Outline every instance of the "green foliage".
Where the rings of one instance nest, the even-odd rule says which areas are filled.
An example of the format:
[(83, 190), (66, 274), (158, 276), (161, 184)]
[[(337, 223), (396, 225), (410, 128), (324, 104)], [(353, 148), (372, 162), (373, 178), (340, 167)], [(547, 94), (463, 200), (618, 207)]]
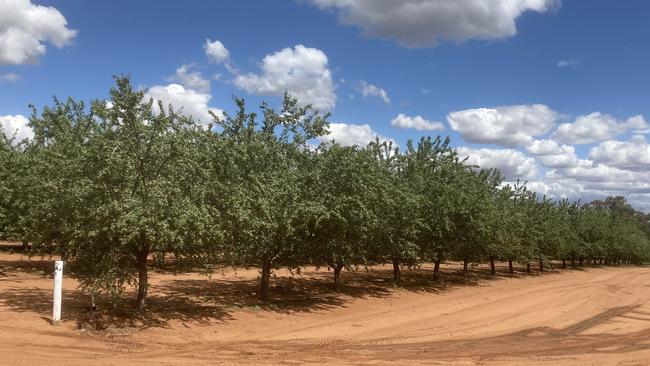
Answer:
[(176, 265), (209, 270), (215, 263), (261, 267), (260, 298), (269, 297), (271, 273), (276, 268), (298, 269), (307, 264), (333, 268), (336, 288), (341, 285), (341, 270), (377, 263), (392, 263), (396, 283), (400, 281), (400, 267), (434, 261), (436, 270), (444, 260), (461, 260), (465, 264), (500, 260), (528, 264), (538, 260), (541, 269), (550, 261), (642, 264), (650, 259), (650, 217), (633, 209), (622, 197), (611, 197), (585, 205), (567, 200), (555, 201), (538, 196), (521, 183), (505, 185), (499, 171), (474, 167), (461, 160), (446, 138), (423, 138), (416, 143), (409, 141), (403, 153), (388, 143), (376, 141), (366, 146), (345, 147), (333, 142), (314, 146), (314, 140), (328, 133), (327, 115), (318, 114), (286, 95), (279, 111), (263, 103), (260, 115), (246, 111), (244, 100), (236, 99), (237, 112), (204, 127), (170, 107), (144, 100), (144, 93), (133, 89), (128, 78), (118, 76), (109, 101), (97, 100), (88, 105), (69, 99), (32, 112), (30, 123), (35, 135), (31, 141), (17, 141), (0, 136), (0, 237), (33, 243), (32, 253), (47, 252), (62, 255), (84, 289), (94, 293), (107, 292), (117, 299), (127, 285), (138, 286), (138, 307), (145, 306), (150, 259), (161, 265), (172, 255)]
[(377, 220), (376, 199), (380, 196), (383, 182), (374, 152), (370, 149), (363, 149), (356, 147), (344, 147), (335, 143), (330, 145), (321, 145), (314, 155), (312, 169), (317, 173), (312, 182), (314, 195), (309, 199), (313, 209), (309, 218), (309, 255), (315, 264), (325, 264), (335, 271), (335, 287), (339, 288), (340, 282), (339, 274), (342, 268), (350, 268), (359, 264), (365, 264), (369, 256), (375, 252), (372, 243), (373, 234), (378, 226)]
[(408, 142), (403, 164), (402, 181), (418, 196), (420, 203), (416, 208), (420, 226), (416, 240), (422, 258), (428, 260), (443, 260), (447, 258), (452, 248), (452, 238), (455, 227), (453, 216), (458, 207), (454, 206), (458, 187), (455, 183), (457, 175), (464, 174), (465, 169), (459, 160), (455, 151), (449, 145), (449, 139), (443, 140), (438, 137), (434, 139), (428, 138), (422, 138), (416, 147), (412, 141)]
[(120, 77), (111, 92), (111, 104), (96, 100), (88, 112), (83, 104), (68, 100), (65, 104), (55, 100), (55, 108), (45, 108), (40, 116), (32, 115), (31, 124), (36, 137), (28, 149), (33, 163), (33, 174), (39, 178), (30, 188), (34, 202), (31, 211), (37, 248), (52, 247), (70, 262), (70, 267), (80, 279), (81, 286), (93, 292), (105, 291), (117, 296), (127, 284), (139, 284), (138, 305), (143, 308), (147, 289), (147, 259), (150, 254), (161, 256), (173, 252), (179, 259), (203, 259), (208, 248), (219, 243), (218, 220), (205, 203), (207, 186), (201, 183), (207, 178), (202, 162), (204, 131), (198, 125), (169, 108), (159, 105), (160, 113), (154, 113), (152, 101), (143, 101), (143, 93), (133, 90), (127, 78)]
[(272, 268), (280, 266), (296, 267), (303, 263), (304, 253), (301, 239), (305, 236), (306, 219), (312, 215), (313, 205), (309, 198), (313, 196), (309, 189), (313, 176), (310, 172), (313, 156), (308, 147), (308, 141), (325, 133), (327, 125), (326, 116), (313, 113), (309, 107), (299, 107), (296, 100), (285, 95), (282, 109), (279, 113), (266, 104), (261, 106), (263, 120), (258, 122), (256, 113), (246, 113), (243, 100), (235, 100), (240, 110), (235, 116), (226, 115), (224, 121), (217, 121), (217, 126), (222, 129), (221, 134), (213, 137), (214, 143), (223, 145), (215, 150), (223, 153), (213, 157), (218, 165), (214, 167), (215, 180), (224, 184), (224, 201), (217, 206), (223, 211), (224, 226), (227, 230), (227, 245), (225, 255), (232, 263), (246, 265), (259, 265), (262, 269), (260, 297), (266, 299), (268, 295), (269, 279)]
[(12, 226), (11, 220), (15, 210), (13, 206), (13, 196), (15, 189), (12, 182), (16, 179), (16, 174), (14, 170), (15, 152), (9, 141), (5, 136), (1, 126), (0, 129), (0, 167), (4, 167), (0, 171), (0, 237), (7, 238), (7, 236), (11, 236)]
[(375, 261), (384, 262), (388, 261), (392, 262), (394, 271), (394, 281), (400, 283), (400, 265), (411, 267), (417, 265), (420, 251), (418, 244), (418, 238), (425, 228), (424, 223), (420, 215), (423, 201), (415, 185), (410, 182), (407, 167), (408, 160), (406, 156), (401, 155), (397, 149), (393, 149), (392, 143), (376, 141), (368, 147), (374, 152), (375, 158), (379, 163), (380, 172), (379, 181), (380, 186), (375, 197), (370, 200), (374, 202), (375, 215), (377, 224), (373, 231), (373, 252), (368, 256)]

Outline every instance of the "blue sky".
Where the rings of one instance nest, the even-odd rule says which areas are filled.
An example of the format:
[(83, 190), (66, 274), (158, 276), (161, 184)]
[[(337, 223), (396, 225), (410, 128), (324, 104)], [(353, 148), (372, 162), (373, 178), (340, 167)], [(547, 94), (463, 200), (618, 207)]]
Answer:
[[(197, 118), (207, 109), (232, 110), (232, 96), (242, 96), (254, 107), (264, 99), (276, 104), (283, 89), (332, 112), (333, 138), (345, 143), (361, 143), (377, 134), (405, 146), (406, 139), (429, 135), (450, 135), (454, 144), (476, 164), (501, 168), (509, 180), (524, 179), (537, 191), (556, 197), (592, 199), (611, 194), (625, 194), (638, 207), (650, 209), (650, 148), (647, 142), (650, 87), (650, 27), (644, 17), (650, 12), (650, 3), (642, 0), (613, 1), (499, 0), (408, 0), (401, 2), (355, 0), (198, 1), (52, 1), (0, 0), (0, 120), (5, 130), (27, 129), (16, 116), (28, 116), (30, 102), (39, 108), (50, 103), (53, 95), (84, 100), (106, 97), (114, 74), (131, 74), (134, 84), (150, 91), (149, 96), (180, 104)], [(217, 61), (205, 53), (206, 40), (221, 42), (229, 56)], [(9, 36), (13, 28), (28, 36), (22, 44)], [(423, 121), (430, 130), (404, 128)], [(44, 10), (51, 7), (36, 20), (28, 15)], [(39, 52), (33, 44), (46, 47)]]

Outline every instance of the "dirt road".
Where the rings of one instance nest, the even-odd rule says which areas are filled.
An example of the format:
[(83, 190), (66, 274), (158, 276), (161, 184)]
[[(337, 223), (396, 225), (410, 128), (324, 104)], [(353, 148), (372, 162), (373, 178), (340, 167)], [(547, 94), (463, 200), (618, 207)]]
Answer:
[[(77, 291), (74, 280), (65, 279), (63, 325), (49, 326), (51, 290), (48, 262), (34, 263), (17, 254), (0, 254), (0, 365), (128, 365), (293, 364), (404, 364), (483, 365), (650, 365), (650, 269), (629, 267), (558, 270), (538, 275), (490, 278), (484, 269), (475, 269), (469, 277), (464, 278), (448, 267), (442, 282), (434, 286), (429, 282), (427, 268), (405, 274), (404, 288), (389, 286), (390, 271), (380, 269), (345, 274), (346, 290), (341, 294), (333, 294), (330, 289), (331, 272), (309, 270), (292, 278), (279, 271), (272, 290), (275, 297), (269, 304), (258, 304), (255, 299), (255, 270), (222, 270), (209, 278), (192, 273), (175, 274), (170, 271), (156, 271), (152, 280), (150, 310), (145, 314), (128, 315), (128, 303), (110, 313), (105, 309), (95, 321), (86, 309), (88, 296)], [(105, 300), (99, 308), (109, 306)]]

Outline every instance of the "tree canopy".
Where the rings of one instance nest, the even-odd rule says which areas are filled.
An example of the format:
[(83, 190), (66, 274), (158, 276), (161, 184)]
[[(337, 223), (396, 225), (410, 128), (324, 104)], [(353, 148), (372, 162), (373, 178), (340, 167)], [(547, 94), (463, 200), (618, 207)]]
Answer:
[(444, 260), (462, 261), (466, 272), (472, 263), (491, 263), (493, 274), (495, 261), (524, 264), (537, 263), (541, 271), (555, 260), (575, 265), (586, 262), (642, 264), (650, 258), (650, 216), (634, 210), (623, 197), (611, 197), (586, 204), (537, 196), (522, 182), (506, 184), (498, 171), (468, 165), (451, 146), (449, 138), (434, 137), (408, 142), (403, 152), (386, 142), (374, 141), (365, 146), (342, 146), (335, 141), (316, 143), (328, 134), (328, 117), (286, 95), (279, 111), (264, 103), (258, 113), (248, 111), (243, 99), (235, 99), (236, 113), (214, 118), (210, 125), (202, 125), (171, 107), (144, 98), (144, 93), (133, 88), (128, 77), (117, 77), (109, 99), (84, 102), (54, 99), (53, 105), (33, 110), (30, 122), (35, 138), (20, 142), (0, 136), (0, 237), (32, 244), (31, 253), (51, 252), (64, 258), (83, 289), (93, 293), (108, 293), (116, 300), (128, 285), (137, 287), (137, 308), (146, 306), (149, 267), (172, 257), (177, 265), (207, 270), (215, 263), (260, 268), (260, 299), (269, 298), (272, 270), (282, 267), (293, 269), (309, 264), (333, 269), (335, 289), (342, 287), (341, 270), (391, 262), (395, 283), (400, 282), (400, 268), (434, 262), (434, 281)]

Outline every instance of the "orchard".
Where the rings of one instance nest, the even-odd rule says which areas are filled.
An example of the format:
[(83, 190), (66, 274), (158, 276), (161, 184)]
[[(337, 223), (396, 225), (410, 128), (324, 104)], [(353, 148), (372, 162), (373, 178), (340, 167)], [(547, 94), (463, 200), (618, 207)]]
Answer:
[(534, 194), (523, 181), (506, 185), (499, 171), (468, 165), (446, 139), (439, 137), (410, 141), (403, 151), (378, 140), (365, 146), (341, 146), (335, 141), (316, 144), (317, 138), (328, 134), (328, 117), (286, 95), (279, 111), (264, 103), (258, 113), (249, 111), (243, 100), (235, 100), (238, 112), (215, 118), (211, 125), (201, 125), (175, 109), (143, 98), (145, 93), (133, 89), (128, 77), (118, 77), (108, 100), (96, 100), (88, 104), (68, 99), (40, 109), (32, 108), (30, 123), (35, 138), (22, 141), (0, 136), (0, 238), (19, 241), (31, 255), (46, 253), (59, 255), (85, 292), (108, 295), (117, 302), (127, 286), (137, 287), (136, 308), (146, 308), (149, 268), (172, 259), (178, 266), (207, 271), (215, 264), (260, 268), (259, 297), (268, 299), (273, 270), (283, 267), (295, 270), (307, 264), (331, 268), (334, 291), (344, 286), (340, 271), (378, 264), (391, 264), (395, 283), (400, 284), (402, 269), (434, 262), (433, 282), (446, 261), (460, 261), (468, 272), (472, 263), (489, 263), (494, 274), (496, 261), (508, 262), (511, 273), (514, 262), (543, 271), (555, 262), (565, 267), (590, 264), (641, 265), (650, 259), (650, 217), (631, 208), (622, 196), (589, 203), (554, 200)]

